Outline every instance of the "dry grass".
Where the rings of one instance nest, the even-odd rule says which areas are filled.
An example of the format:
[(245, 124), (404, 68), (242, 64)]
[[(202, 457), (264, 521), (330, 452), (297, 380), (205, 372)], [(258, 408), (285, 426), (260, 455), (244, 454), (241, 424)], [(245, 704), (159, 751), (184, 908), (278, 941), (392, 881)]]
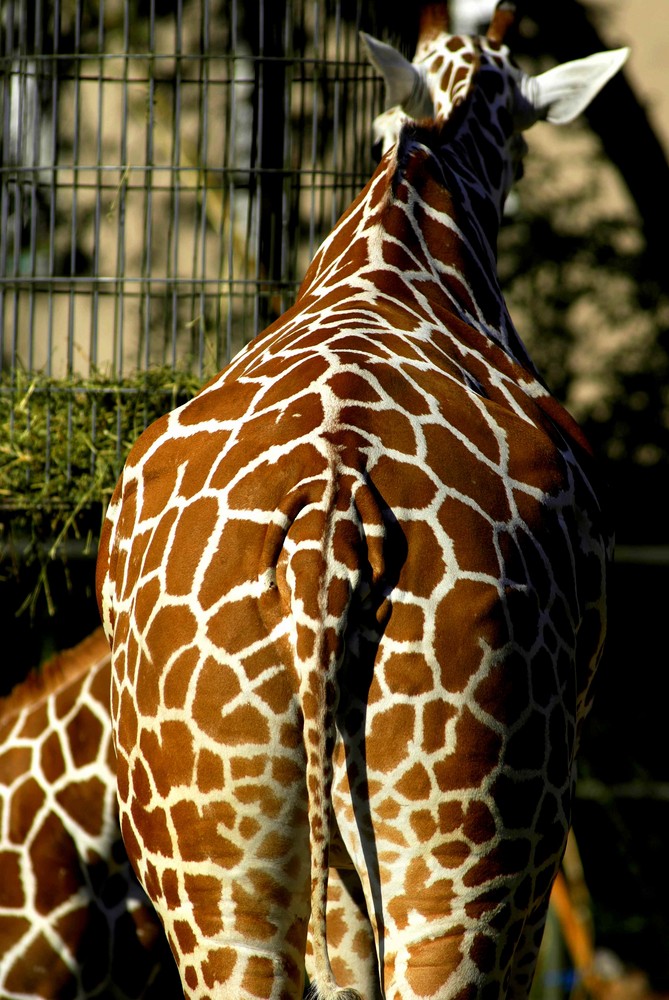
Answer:
[(55, 379), (22, 370), (0, 376), (0, 425), (4, 428), (0, 440), (0, 542), (3, 548), (3, 568), (6, 575), (19, 560), (38, 559), (42, 565), (41, 583), (48, 595), (47, 567), (50, 561), (65, 558), (67, 543), (87, 541), (94, 547), (101, 520), (128, 451), (143, 429), (154, 419), (195, 395), (202, 382), (192, 374), (161, 367), (113, 382), (99, 373), (87, 378)]

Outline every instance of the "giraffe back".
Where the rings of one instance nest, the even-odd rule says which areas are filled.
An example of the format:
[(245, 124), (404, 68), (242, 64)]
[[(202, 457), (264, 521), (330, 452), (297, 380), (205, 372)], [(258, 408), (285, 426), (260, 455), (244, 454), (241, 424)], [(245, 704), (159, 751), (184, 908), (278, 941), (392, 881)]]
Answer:
[[(540, 116), (568, 121), (621, 64), (621, 55), (528, 80), (513, 63), (500, 38), (510, 5), (503, 3), (486, 39), (463, 39), (430, 27), (412, 64), (372, 43), (373, 58), (390, 76), (400, 105), (381, 124), (389, 147), (372, 178), (316, 254), (293, 306), (191, 401), (153, 424), (134, 445), (111, 501), (100, 545), (97, 593), (113, 655), (111, 710), (117, 747), (121, 825), (128, 852), (165, 926), (189, 999), (300, 998), (309, 918), (313, 931), (310, 965), (318, 1000), (520, 999), (528, 996), (550, 892), (568, 832), (577, 743), (604, 637), (606, 568), (610, 540), (600, 475), (583, 434), (541, 381), (508, 314), (495, 269), (495, 242), (504, 200), (525, 148), (521, 132)], [(351, 872), (353, 911), (374, 937), (376, 969), (338, 961), (339, 986), (327, 950), (328, 866), (337, 868), (337, 902)]]
[(110, 650), (101, 628), (73, 648), (57, 655), (0, 701), (0, 994), (7, 1000), (31, 998), (142, 997), (177, 997), (181, 993), (169, 949), (152, 906), (134, 876), (121, 839), (118, 819), (115, 766), (109, 711)]

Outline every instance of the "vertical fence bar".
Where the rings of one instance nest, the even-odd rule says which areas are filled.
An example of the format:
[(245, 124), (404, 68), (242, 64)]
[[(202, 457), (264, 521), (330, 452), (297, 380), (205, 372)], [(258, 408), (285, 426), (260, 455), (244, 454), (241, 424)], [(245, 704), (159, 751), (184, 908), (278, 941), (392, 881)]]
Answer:
[(42, 0), (35, 0), (33, 35), (30, 47), (30, 55), (26, 62), (25, 95), (25, 116), (28, 126), (25, 142), (26, 155), (25, 160), (25, 173), (26, 185), (29, 189), (29, 227), (27, 257), (23, 264), (22, 269), (29, 280), (27, 294), (28, 304), (27, 330), (31, 349), (34, 353), (35, 333), (35, 282), (37, 277), (39, 205), (38, 188), (42, 163), (41, 136), (42, 132), (41, 85), (42, 81), (41, 66)]
[(80, 178), (80, 152), (81, 130), (80, 104), (81, 92), (81, 0), (77, 0), (75, 5), (74, 24), (74, 50), (72, 63), (73, 83), (73, 116), (74, 120), (72, 158), (72, 200), (70, 224), (69, 276), (69, 304), (67, 338), (67, 375), (71, 375), (74, 370), (75, 322), (77, 308), (75, 289), (76, 285), (78, 261), (78, 201)]
[[(258, 81), (248, 25), (242, 23), (239, 4), (235, 3), (236, 16), (230, 45), (234, 69), (234, 101), (231, 105), (229, 115), (235, 138), (230, 155), (230, 162), (233, 168), (232, 177), (244, 187), (239, 213), (237, 209), (240, 191), (238, 186), (232, 186), (230, 193), (231, 214), (228, 221), (229, 237), (229, 258), (234, 284), (230, 286), (229, 309), (230, 324), (235, 319), (241, 329), (233, 339), (231, 326), (227, 352), (230, 357), (234, 348), (258, 334), (257, 286), (251, 275), (257, 276), (258, 222), (256, 157), (257, 153), (257, 91)], [(238, 261), (238, 224), (243, 235), (242, 258)], [(239, 288), (238, 305), (234, 296)], [(237, 175), (237, 167), (242, 167), (242, 173)], [(251, 309), (250, 302), (256, 303)]]
[(286, 0), (284, 15), (282, 49), (283, 88), (281, 92), (282, 97), (281, 122), (283, 134), (282, 141), (282, 162), (276, 185), (279, 198), (277, 204), (280, 212), (278, 240), (277, 283), (276, 297), (278, 313), (282, 313), (292, 302), (292, 285), (288, 283), (290, 262), (289, 247), (294, 235), (297, 220), (293, 214), (291, 200), (287, 195), (287, 187), (290, 179), (292, 156), (292, 140), (293, 130), (291, 116), (291, 98), (293, 86), (293, 73), (294, 57), (292, 41), (293, 33), (293, 19), (292, 0)]
[[(21, 113), (21, 69), (22, 65), (21, 54), (21, 14), (24, 6), (19, 1), (18, 47), (15, 42), (16, 22), (14, 16), (14, 7), (12, 3), (11, 34), (8, 32), (13, 59), (10, 80), (9, 107), (10, 118), (9, 133), (10, 165), (11, 172), (8, 177), (8, 205), (13, 208), (10, 224), (12, 234), (11, 253), (11, 275), (13, 279), (13, 312), (14, 328), (12, 338), (12, 366), (16, 366), (18, 362), (18, 339), (21, 304), (18, 279), (21, 242), (21, 221), (22, 209), (19, 176), (20, 159), (23, 136), (23, 125)], [(15, 130), (12, 135), (12, 127), (15, 123)], [(16, 115), (11, 114), (16, 107)]]
[[(223, 206), (224, 210), (221, 224), (222, 264), (226, 271), (225, 278), (221, 269), (222, 282), (217, 297), (217, 315), (222, 318), (222, 302), (225, 297), (227, 304), (225, 316), (225, 361), (232, 357), (233, 329), (233, 317), (235, 313), (235, 244), (234, 235), (237, 218), (237, 205), (236, 168), (240, 165), (236, 162), (238, 105), (237, 75), (238, 71), (237, 53), (242, 40), (239, 25), (239, 14), (237, 0), (232, 0), (230, 12), (230, 31), (227, 49), (226, 69), (229, 91), (229, 97), (226, 103), (226, 117), (227, 125), (225, 146), (223, 150), (223, 181), (224, 189)], [(227, 294), (222, 287), (224, 280), (227, 284)], [(241, 274), (247, 273), (245, 266)]]
[(153, 288), (152, 283), (153, 243), (153, 210), (154, 158), (155, 71), (156, 63), (155, 36), (155, 0), (150, 0), (149, 9), (149, 30), (147, 51), (145, 61), (146, 68), (145, 145), (145, 159), (143, 167), (143, 206), (144, 210), (143, 243), (139, 293), (139, 318), (140, 340), (140, 368), (148, 370), (151, 363), (151, 345), (152, 333), (151, 312)]
[(264, 327), (275, 317), (276, 311), (273, 298), (281, 283), (281, 207), (283, 203), (284, 141), (284, 96), (286, 84), (285, 59), (285, 47), (283, 31), (286, 15), (286, 0), (275, 0), (266, 7), (261, 1), (258, 66), (259, 78), (259, 100), (262, 111), (260, 124), (258, 167), (259, 179), (259, 226), (258, 255), (259, 277), (264, 289), (260, 294), (260, 321)]
[[(59, 65), (60, 43), (60, 0), (55, 0), (53, 15), (53, 30), (52, 49), (50, 61), (51, 109), (50, 119), (51, 139), (50, 143), (51, 161), (49, 172), (49, 202), (47, 275), (50, 279), (56, 274), (57, 193), (59, 177), (58, 122), (58, 112), (60, 92), (60, 72)], [(55, 293), (53, 282), (49, 281), (48, 287), (47, 316), (47, 372), (50, 366), (54, 350), (54, 303)]]
[[(308, 251), (309, 258), (313, 256), (316, 248), (316, 220), (317, 216), (316, 205), (316, 195), (317, 189), (316, 182), (318, 162), (318, 81), (317, 76), (322, 72), (320, 60), (318, 54), (318, 43), (320, 32), (320, 6), (318, 2), (314, 2), (314, 35), (313, 40), (314, 58), (311, 71), (313, 75), (313, 88), (311, 122), (311, 137), (310, 158), (311, 184), (309, 222)], [(305, 85), (306, 65), (303, 64), (302, 76), (303, 74), (302, 89), (304, 93)]]
[[(89, 375), (97, 371), (99, 362), (99, 343), (98, 339), (100, 290), (99, 286), (102, 206), (102, 192), (105, 185), (105, 174), (103, 170), (103, 159), (102, 136), (104, 113), (104, 96), (106, 65), (104, 57), (105, 45), (105, 7), (104, 0), (100, 0), (98, 11), (98, 24), (97, 41), (99, 76), (97, 86), (97, 112), (95, 161), (96, 165), (95, 176), (96, 180), (93, 231), (93, 244), (91, 321), (89, 343)], [(94, 476), (96, 463), (97, 417), (98, 400), (94, 395), (91, 400), (91, 433), (90, 438), (93, 445), (90, 456), (90, 475)]]
[(114, 355), (114, 376), (120, 379), (124, 372), (124, 356), (125, 288), (126, 284), (125, 255), (126, 200), (128, 183), (130, 178), (130, 165), (128, 161), (128, 139), (127, 135), (128, 113), (129, 45), (130, 22), (128, 5), (125, 1), (123, 12), (123, 70), (121, 80), (121, 125), (119, 159), (119, 181), (114, 204), (117, 217), (117, 246), (115, 284)]
[(171, 140), (170, 173), (171, 181), (170, 204), (171, 208), (168, 222), (167, 271), (168, 280), (165, 286), (165, 298), (170, 338), (168, 356), (170, 364), (175, 370), (178, 362), (177, 349), (179, 322), (179, 255), (180, 233), (181, 186), (180, 162), (181, 156), (182, 79), (183, 43), (183, 9), (182, 0), (177, 0), (175, 11), (175, 62), (174, 79), (169, 109), (165, 108), (165, 115), (169, 113), (171, 126)]
[(196, 272), (199, 287), (197, 324), (198, 342), (197, 346), (198, 376), (203, 379), (205, 369), (205, 347), (206, 313), (207, 302), (206, 297), (206, 246), (208, 223), (207, 213), (208, 209), (207, 172), (209, 153), (209, 104), (211, 99), (210, 76), (211, 43), (210, 36), (209, 0), (203, 0), (201, 36), (202, 84), (201, 118), (200, 127), (200, 141), (196, 166), (201, 203), (199, 215), (200, 222), (199, 245), (199, 266)]
[(106, 65), (104, 56), (105, 46), (105, 35), (104, 31), (105, 11), (104, 0), (100, 0), (98, 10), (98, 25), (97, 40), (99, 77), (97, 83), (97, 116), (95, 142), (96, 183), (94, 204), (92, 277), (93, 281), (91, 291), (91, 320), (89, 346), (90, 367), (93, 371), (98, 368), (99, 356), (98, 331), (100, 296), (100, 287), (99, 282), (101, 265), (100, 261), (102, 204), (102, 193), (105, 183), (102, 139), (104, 115), (104, 96)]
[[(11, 356), (11, 339), (13, 332), (12, 328), (6, 342), (6, 280), (8, 261), (8, 247), (9, 231), (8, 227), (9, 211), (9, 189), (8, 169), (4, 156), (0, 174), (0, 345), (4, 362), (7, 341), (10, 347), (10, 366), (13, 374), (13, 360)], [(4, 72), (0, 85), (2, 89), (2, 150), (9, 149), (10, 125), (10, 112), (11, 74)], [(13, 24), (13, 5), (10, 1), (4, 8), (4, 24), (0, 23), (0, 32), (4, 27), (4, 49), (3, 54), (6, 65), (11, 65)], [(12, 412), (10, 419), (14, 418)]]

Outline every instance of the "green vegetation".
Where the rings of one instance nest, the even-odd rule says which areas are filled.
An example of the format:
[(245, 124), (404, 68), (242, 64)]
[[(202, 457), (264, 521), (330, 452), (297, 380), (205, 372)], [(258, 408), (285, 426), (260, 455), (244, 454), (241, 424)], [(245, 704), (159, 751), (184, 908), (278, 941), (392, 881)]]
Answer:
[[(194, 396), (202, 382), (192, 374), (175, 372), (169, 368), (158, 368), (115, 381), (99, 373), (87, 378), (56, 379), (21, 370), (0, 376), (0, 419), (3, 432), (0, 442), (0, 542), (3, 552), (2, 566), (5, 577), (15, 569), (17, 559), (40, 561), (42, 568), (39, 578), (51, 607), (47, 570), (50, 562), (65, 558), (73, 544), (94, 551), (102, 517), (129, 449), (143, 429), (157, 417)], [(35, 605), (35, 593), (23, 605)]]

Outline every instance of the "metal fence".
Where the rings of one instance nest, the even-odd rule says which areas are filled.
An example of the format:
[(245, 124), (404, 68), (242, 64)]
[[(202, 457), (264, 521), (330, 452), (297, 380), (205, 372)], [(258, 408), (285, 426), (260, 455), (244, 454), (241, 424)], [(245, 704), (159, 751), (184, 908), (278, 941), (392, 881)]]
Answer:
[(371, 172), (370, 125), (383, 100), (379, 79), (359, 54), (359, 29), (383, 32), (373, 5), (356, 0), (121, 0), (4, 0), (1, 7), (0, 315), (3, 376), (22, 369), (60, 378), (102, 370), (115, 379), (158, 364), (186, 368), (199, 375), (219, 369), (237, 349), (290, 304), (313, 251)]

